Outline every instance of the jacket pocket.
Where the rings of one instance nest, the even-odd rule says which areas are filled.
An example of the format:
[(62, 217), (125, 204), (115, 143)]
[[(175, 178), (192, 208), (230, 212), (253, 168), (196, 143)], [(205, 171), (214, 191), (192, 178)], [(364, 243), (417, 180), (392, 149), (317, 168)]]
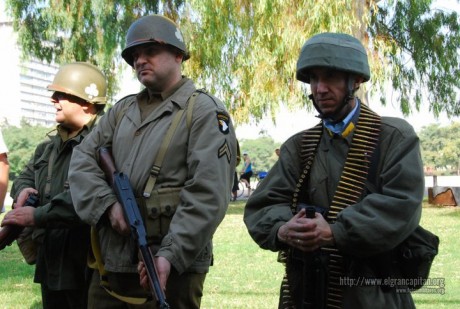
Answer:
[(159, 244), (164, 236), (168, 233), (170, 224), (173, 216), (180, 202), (180, 192), (182, 188), (159, 188), (161, 189), (154, 190), (148, 199), (144, 199), (145, 211), (145, 223), (147, 234), (147, 239), (150, 244)]

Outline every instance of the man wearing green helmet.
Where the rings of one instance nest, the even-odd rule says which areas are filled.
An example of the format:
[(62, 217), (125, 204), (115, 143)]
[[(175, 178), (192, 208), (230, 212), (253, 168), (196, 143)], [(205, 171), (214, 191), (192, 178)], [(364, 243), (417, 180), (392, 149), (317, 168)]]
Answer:
[[(167, 301), (172, 308), (199, 308), (203, 291), (204, 280), (212, 262), (212, 238), (227, 209), (234, 175), (236, 158), (236, 137), (232, 123), (223, 103), (215, 97), (205, 92), (196, 90), (194, 83), (182, 74), (182, 62), (190, 58), (181, 31), (172, 20), (159, 15), (141, 17), (129, 27), (122, 56), (134, 70), (140, 83), (145, 87), (141, 92), (125, 97), (115, 104), (100, 121), (96, 130), (76, 148), (72, 160), (70, 176), (70, 188), (79, 216), (97, 229), (104, 270), (95, 271), (89, 290), (89, 305), (94, 308), (139, 308), (134, 303), (146, 302), (139, 306), (156, 309), (156, 302), (145, 299), (150, 294), (141, 287), (137, 267), (135, 242), (127, 235), (129, 229), (123, 216), (122, 208), (114, 192), (102, 175), (97, 150), (102, 146), (110, 146), (117, 169), (129, 177), (146, 227), (148, 241), (154, 255), (161, 286), (165, 291)], [(108, 283), (104, 289), (99, 285), (105, 278)]]
[(343, 33), (321, 33), (307, 40), (302, 49), (298, 60), (296, 76), (299, 81), (310, 84), (310, 98), (319, 114), (320, 123), (312, 128), (295, 134), (282, 145), (280, 158), (247, 202), (244, 215), (245, 223), (252, 237), (262, 248), (280, 252), (279, 257), (286, 266), (286, 274), (282, 283), (279, 308), (415, 308), (411, 294), (398, 292), (398, 287), (389, 285), (384, 281), (370, 283), (363, 279), (391, 277), (400, 270), (392, 264), (390, 252), (413, 232), (419, 223), (424, 189), (424, 178), (418, 137), (411, 126), (404, 120), (390, 117), (379, 117), (354, 95), (360, 86), (371, 78), (365, 47), (355, 38)]
[[(82, 221), (76, 214), (69, 189), (68, 172), (72, 151), (89, 133), (103, 113), (106, 101), (106, 78), (96, 66), (83, 62), (75, 62), (61, 66), (55, 76), (53, 81), (47, 88), (52, 91), (51, 102), (56, 109), (57, 129), (49, 133), (45, 141), (38, 145), (30, 161), (13, 183), (11, 195), (14, 201), (14, 209), (6, 214), (1, 226), (12, 224), (27, 227), (23, 233), (31, 235), (34, 245), (21, 248), (22, 244), (31, 244), (31, 242), (17, 242), (29, 264), (36, 264), (34, 281), (41, 284), (42, 300), (43, 308), (86, 308), (88, 280), (87, 258), (90, 241), (90, 227)], [(37, 208), (25, 204), (30, 194), (38, 194), (38, 204)]]

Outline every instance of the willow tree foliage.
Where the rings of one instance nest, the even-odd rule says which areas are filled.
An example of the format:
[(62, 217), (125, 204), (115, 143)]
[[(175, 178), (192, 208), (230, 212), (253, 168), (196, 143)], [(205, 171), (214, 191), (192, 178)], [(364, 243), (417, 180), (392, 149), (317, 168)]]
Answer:
[(431, 124), (423, 128), (419, 133), (421, 143), (422, 157), (425, 166), (431, 168), (435, 175), (450, 175), (455, 174), (460, 177), (460, 141), (457, 137), (460, 133), (460, 122), (453, 122), (452, 124), (445, 126), (441, 126), (437, 124)]
[(307, 99), (307, 88), (295, 79), (296, 61), (303, 43), (311, 36), (320, 32), (346, 32), (358, 37), (368, 49), (373, 75), (365, 90), (380, 94), (381, 104), (386, 104), (388, 99), (387, 90), (392, 89), (391, 99), (397, 100), (403, 113), (407, 114), (419, 108), (422, 101), (427, 101), (434, 116), (444, 111), (451, 115), (460, 115), (459, 97), (460, 79), (459, 68), (460, 24), (458, 12), (446, 12), (433, 8), (433, 0), (322, 0), (191, 0), (187, 1), (175, 0), (140, 1), (132, 0), (7, 0), (7, 6), (12, 16), (25, 55), (60, 63), (75, 60), (90, 61), (101, 67), (109, 77), (111, 95), (117, 90), (120, 69), (126, 66), (120, 56), (126, 32), (132, 21), (141, 16), (154, 13), (164, 14), (177, 22), (185, 34), (192, 57), (184, 65), (186, 74), (223, 99), (237, 122), (256, 121), (267, 114), (273, 117), (281, 103), (293, 108), (312, 106)]

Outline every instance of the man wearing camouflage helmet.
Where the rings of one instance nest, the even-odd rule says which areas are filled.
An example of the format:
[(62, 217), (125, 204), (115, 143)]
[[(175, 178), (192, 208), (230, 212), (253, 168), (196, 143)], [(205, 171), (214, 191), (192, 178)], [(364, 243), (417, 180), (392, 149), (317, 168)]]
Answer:
[(104, 176), (98, 162), (98, 149), (102, 146), (110, 147), (117, 169), (129, 178), (146, 227), (148, 240), (153, 252), (161, 286), (165, 291), (167, 301), (172, 308), (199, 308), (203, 291), (204, 280), (212, 262), (212, 237), (223, 218), (228, 206), (236, 159), (236, 138), (231, 120), (222, 102), (215, 97), (202, 91), (197, 91), (192, 81), (182, 75), (182, 64), (189, 56), (182, 34), (174, 22), (160, 15), (150, 15), (136, 20), (128, 30), (122, 56), (134, 70), (140, 83), (146, 87), (141, 92), (123, 98), (110, 109), (89, 137), (75, 149), (71, 164), (70, 187), (77, 211), (82, 219), (96, 228), (98, 233), (97, 241), (101, 252), (103, 269), (93, 275), (89, 295), (89, 306), (95, 308), (113, 308), (142, 307), (155, 308), (155, 302), (144, 299), (150, 294), (141, 287), (137, 267), (137, 252), (135, 243), (129, 236), (129, 229), (123, 216), (122, 207)]
[[(33, 228), (32, 238), (38, 247), (34, 281), (41, 284), (43, 308), (86, 308), (88, 280), (87, 259), (89, 245), (90, 227), (79, 219), (74, 210), (68, 183), (68, 172), (72, 151), (88, 134), (103, 113), (106, 101), (106, 78), (96, 66), (83, 62), (75, 62), (61, 66), (55, 76), (53, 81), (47, 88), (52, 92), (51, 101), (55, 108), (57, 126), (54, 134), (49, 133), (46, 140), (38, 145), (30, 161), (13, 183), (11, 195), (15, 202), (13, 210), (6, 214), (1, 226), (12, 224)], [(24, 205), (30, 194), (39, 194), (38, 208)]]
[(360, 42), (350, 35), (338, 33), (321, 33), (307, 40), (302, 49), (297, 64), (297, 79), (310, 85), (311, 99), (321, 121), (317, 126), (294, 135), (282, 145), (280, 158), (247, 202), (244, 215), (245, 223), (252, 237), (262, 248), (280, 252), (279, 259), (286, 264), (286, 275), (282, 283), (279, 308), (415, 308), (410, 293), (399, 293), (396, 287), (383, 283), (363, 283), (365, 278), (387, 278), (399, 271), (392, 263), (388, 253), (411, 234), (419, 224), (424, 187), (423, 171), (418, 138), (410, 125), (405, 120), (389, 117), (380, 117), (363, 104), (355, 95), (360, 85), (371, 78), (366, 51)]

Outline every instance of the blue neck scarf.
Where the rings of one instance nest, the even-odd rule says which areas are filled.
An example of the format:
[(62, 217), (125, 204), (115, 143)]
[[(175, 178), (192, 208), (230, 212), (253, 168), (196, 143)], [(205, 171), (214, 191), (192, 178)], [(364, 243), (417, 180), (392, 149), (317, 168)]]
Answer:
[(358, 99), (357, 101), (355, 97), (355, 103), (356, 102), (355, 106), (351, 112), (341, 121), (337, 123), (335, 123), (330, 119), (325, 119), (323, 123), (324, 123), (324, 126), (332, 132), (336, 134), (342, 135), (342, 134), (352, 120), (358, 109), (359, 105), (359, 101)]

